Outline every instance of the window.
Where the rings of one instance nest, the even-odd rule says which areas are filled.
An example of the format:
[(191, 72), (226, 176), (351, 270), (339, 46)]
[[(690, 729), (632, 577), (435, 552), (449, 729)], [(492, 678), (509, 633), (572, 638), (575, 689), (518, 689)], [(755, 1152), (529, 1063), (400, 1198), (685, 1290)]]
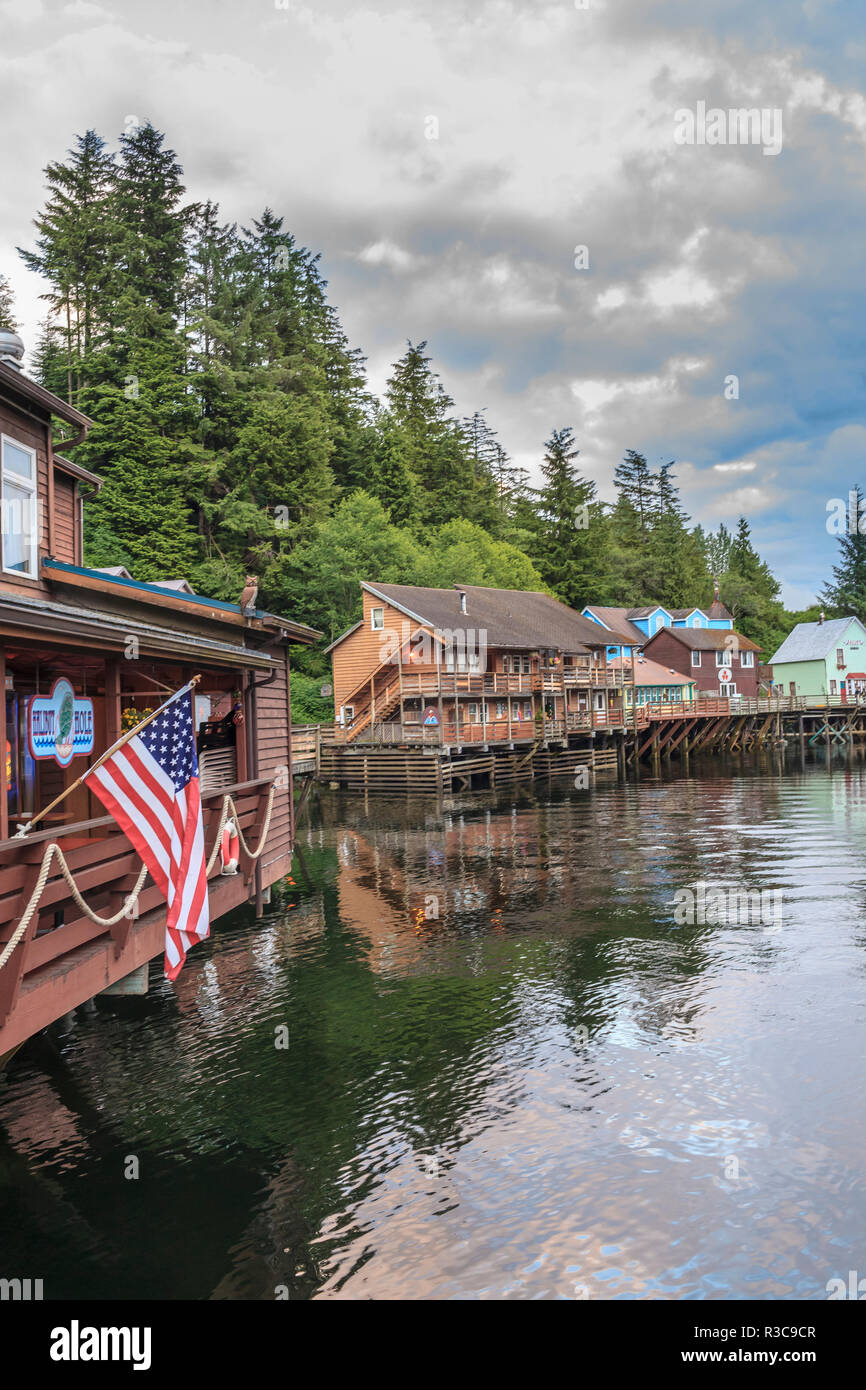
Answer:
[(837, 684), (836, 680), (830, 679), (830, 694), (834, 696), (837, 692)]
[(721, 696), (736, 696), (737, 692), (736, 684), (731, 682), (732, 683), (720, 683), (720, 692)]
[(745, 668), (748, 667), (753, 667), (754, 663), (754, 653), (750, 651), (741, 651), (740, 656), (741, 666)]
[(531, 701), (524, 701), (523, 708), (523, 715), (524, 719), (532, 719), (532, 706)]
[(693, 667), (699, 667), (701, 664), (701, 652), (698, 650), (693, 650), (691, 656), (691, 663)]
[(496, 718), (500, 719), (504, 718), (506, 713), (505, 702), (497, 699), (496, 704)]
[(384, 607), (374, 607), (371, 611), (371, 626), (372, 630), (384, 630)]
[(475, 723), (480, 723), (479, 708), (477, 703), (472, 702), (468, 704), (468, 717), (470, 722)]
[(342, 707), (343, 725), (347, 726), (351, 725), (354, 720), (354, 706), (350, 705)]
[(715, 655), (715, 663), (717, 667), (723, 667), (727, 665), (729, 654), (727, 650), (716, 650)]
[(837, 661), (837, 668), (844, 668), (845, 664), (844, 649), (837, 649), (836, 655)]
[(2, 436), (2, 516), (0, 520), (0, 542), (2, 546), (2, 568), (6, 572), (36, 579), (38, 571), (38, 512), (36, 458), (35, 451), (6, 436)]

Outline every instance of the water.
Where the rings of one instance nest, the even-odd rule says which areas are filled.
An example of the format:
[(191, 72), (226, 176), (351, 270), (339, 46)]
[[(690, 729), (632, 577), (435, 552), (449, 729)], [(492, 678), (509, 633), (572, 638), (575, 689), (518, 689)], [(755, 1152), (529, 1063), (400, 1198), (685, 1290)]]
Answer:
[[(218, 924), (212, 942), (194, 952), (174, 990), (154, 971), (147, 999), (111, 1001), (17, 1056), (0, 1088), (0, 1274), (45, 1278), (45, 1297), (376, 1298), (826, 1299), (828, 1279), (866, 1272), (863, 1087), (866, 1022), (866, 774), (858, 764), (796, 771), (748, 764), (585, 792), (543, 790), (495, 805), (471, 800), (449, 814), (348, 800), (331, 803), (302, 836), (305, 866), (287, 902), (258, 924), (246, 910)], [(687, 883), (722, 879), (781, 894), (781, 924), (674, 925), (673, 893)]]

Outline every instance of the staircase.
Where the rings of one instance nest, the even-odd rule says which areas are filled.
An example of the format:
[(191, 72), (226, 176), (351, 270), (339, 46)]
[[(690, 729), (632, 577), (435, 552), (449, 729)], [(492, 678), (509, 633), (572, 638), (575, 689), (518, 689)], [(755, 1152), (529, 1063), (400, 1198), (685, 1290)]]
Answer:
[[(370, 694), (370, 678), (366, 678), (364, 682), (344, 700), (344, 704), (353, 705), (355, 709), (355, 716), (351, 725), (345, 732), (346, 743), (355, 742), (360, 734), (371, 726), (374, 709), (377, 723), (384, 722), (400, 703), (400, 678), (399, 671), (394, 669), (390, 662), (386, 662), (373, 673), (373, 700)], [(376, 679), (383, 673), (387, 676), (390, 668), (391, 674), (390, 679), (386, 679), (377, 690)]]

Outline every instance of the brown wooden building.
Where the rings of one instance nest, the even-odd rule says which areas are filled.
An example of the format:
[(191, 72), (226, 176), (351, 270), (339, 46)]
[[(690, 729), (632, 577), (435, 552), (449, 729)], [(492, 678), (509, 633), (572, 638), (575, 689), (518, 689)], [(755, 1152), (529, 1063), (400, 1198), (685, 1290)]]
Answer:
[[(132, 724), (198, 673), (195, 707), (206, 848), (209, 852), (226, 797), (231, 795), (251, 851), (255, 849), (270, 805), (267, 840), (258, 860), (241, 855), (240, 874), (223, 877), (216, 867), (209, 883), (211, 921), (251, 897), (259, 903), (270, 886), (289, 872), (293, 844), (289, 672), (289, 644), (313, 642), (320, 635), (305, 625), (259, 610), (245, 615), (238, 606), (186, 592), (188, 585), (139, 583), (122, 569), (96, 570), (82, 565), (82, 503), (100, 487), (99, 478), (68, 460), (52, 443), (52, 421), (61, 420), (70, 431), (64, 450), (83, 440), (90, 422), (80, 413), (27, 378), (16, 366), (14, 353), (0, 361), (0, 436), (3, 516), (0, 531), (0, 738), (5, 754), (0, 761), (0, 956), (23, 915), (48, 843), (58, 842), (91, 910), (109, 917), (134, 884), (141, 864), (117, 826), (86, 788), (78, 788), (26, 838), (13, 838), (17, 828), (64, 790)], [(55, 864), (30, 928), (0, 971), (0, 1057), (38, 1029), (161, 952), (164, 921), (162, 896), (147, 878), (135, 917), (108, 929), (97, 927), (76, 903)], [(63, 736), (53, 733), (62, 700), (72, 720)]]
[(362, 583), (363, 617), (330, 646), (338, 738), (347, 743), (433, 743), (443, 745), (532, 742), (540, 736), (560, 737), (572, 731), (625, 728), (627, 720), (624, 692), (634, 681), (631, 664), (608, 664), (605, 646), (612, 640), (627, 642), (626, 635), (607, 631), (546, 594), (467, 585), (438, 589), (402, 585)]
[(761, 649), (749, 639), (731, 630), (708, 628), (678, 628), (665, 626), (644, 643), (645, 656), (662, 665), (690, 675), (695, 682), (696, 692), (723, 697), (756, 697), (758, 690), (758, 655)]

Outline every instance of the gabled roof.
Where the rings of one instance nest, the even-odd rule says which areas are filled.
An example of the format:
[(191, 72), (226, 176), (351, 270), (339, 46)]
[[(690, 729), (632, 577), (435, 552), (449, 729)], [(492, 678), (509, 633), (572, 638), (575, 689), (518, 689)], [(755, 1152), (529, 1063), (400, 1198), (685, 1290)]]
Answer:
[(647, 635), (630, 621), (627, 615), (629, 610), (623, 607), (617, 607), (594, 605), (586, 605), (587, 609), (596, 616), (605, 628), (614, 629), (629, 636), (631, 646), (642, 646), (647, 640)]
[(695, 613), (699, 613), (706, 617), (710, 617), (708, 613), (696, 606), (693, 607), (667, 610), (672, 618), (678, 620), (682, 620), (687, 618)]
[(631, 620), (647, 618), (658, 611), (670, 616), (670, 610), (668, 610), (661, 605), (657, 604), (645, 607), (636, 607), (627, 610), (627, 617)]
[(818, 623), (800, 623), (795, 626), (771, 659), (771, 664), (815, 660), (824, 660), (843, 638), (851, 623), (856, 622), (866, 638), (866, 628), (854, 615)]
[(709, 619), (726, 619), (732, 621), (733, 616), (720, 599), (715, 598), (707, 613)]
[(731, 630), (692, 628), (676, 628), (664, 626), (645, 642), (647, 651), (663, 634), (672, 637), (690, 649), (720, 650), (729, 645), (741, 650), (762, 651), (758, 645), (746, 637)]
[[(364, 582), (362, 588), (427, 626), (447, 630), (467, 628), (486, 632), (487, 646), (522, 650), (548, 648), (569, 652), (579, 652), (604, 647), (614, 642), (632, 645), (635, 639), (621, 632), (607, 630), (547, 594), (467, 585), (445, 589)], [(466, 594), (466, 613), (460, 610), (460, 592)]]
[[(634, 682), (636, 686), (649, 685), (657, 686), (672, 685), (692, 685), (696, 683), (694, 675), (687, 675), (645, 657), (643, 659), (637, 658), (634, 663)], [(620, 657), (607, 664), (614, 667), (621, 667), (623, 663)], [(631, 662), (626, 663), (626, 669), (631, 669)]]

